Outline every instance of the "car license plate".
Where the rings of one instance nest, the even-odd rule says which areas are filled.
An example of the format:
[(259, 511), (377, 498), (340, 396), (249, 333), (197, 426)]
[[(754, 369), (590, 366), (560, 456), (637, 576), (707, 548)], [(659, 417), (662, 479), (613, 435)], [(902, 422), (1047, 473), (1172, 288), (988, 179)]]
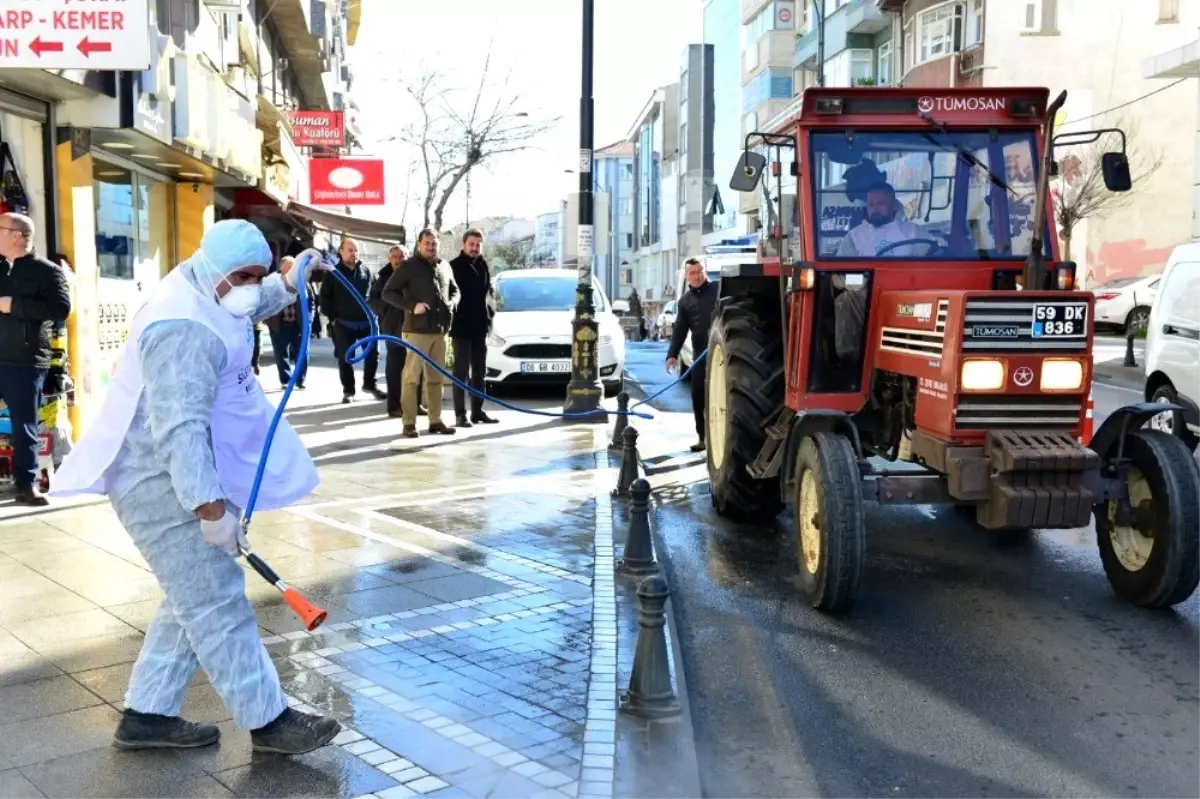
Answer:
[(1033, 338), (1085, 338), (1088, 331), (1088, 304), (1084, 302), (1059, 302), (1057, 303), (1035, 303), (1033, 307), (1032, 334)]
[(521, 362), (521, 372), (525, 374), (566, 373), (570, 371), (570, 361), (534, 361), (534, 362)]

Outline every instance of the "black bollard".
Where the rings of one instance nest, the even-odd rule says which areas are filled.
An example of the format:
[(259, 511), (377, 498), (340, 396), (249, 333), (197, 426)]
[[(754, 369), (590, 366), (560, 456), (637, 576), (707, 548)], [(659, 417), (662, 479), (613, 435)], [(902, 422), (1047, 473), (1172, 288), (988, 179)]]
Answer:
[(623, 434), (628, 425), (628, 419), (627, 414), (629, 407), (629, 396), (627, 392), (622, 391), (617, 396), (617, 400), (619, 413), (617, 414), (613, 432), (609, 447), (613, 450), (621, 449), (623, 445)]
[(1126, 335), (1126, 350), (1125, 352), (1123, 366), (1128, 367), (1137, 367), (1138, 365), (1135, 357), (1134, 348), (1135, 328), (1130, 325)]
[(618, 569), (624, 573), (638, 575), (656, 573), (658, 569), (653, 547), (649, 518), (649, 501), (651, 486), (647, 480), (640, 478), (633, 481), (630, 487), (630, 520), (623, 555), (618, 564)]
[(671, 681), (670, 664), (665, 631), (665, 607), (670, 595), (669, 586), (661, 576), (655, 575), (643, 580), (637, 590), (639, 605), (639, 627), (634, 656), (634, 661), (628, 689), (621, 699), (620, 709), (627, 714), (645, 718), (662, 718), (680, 714), (680, 705)]
[(616, 488), (612, 492), (613, 497), (625, 498), (629, 497), (629, 489), (634, 480), (638, 479), (639, 469), (638, 463), (639, 459), (636, 447), (638, 434), (635, 427), (629, 424), (623, 432), (623, 455)]

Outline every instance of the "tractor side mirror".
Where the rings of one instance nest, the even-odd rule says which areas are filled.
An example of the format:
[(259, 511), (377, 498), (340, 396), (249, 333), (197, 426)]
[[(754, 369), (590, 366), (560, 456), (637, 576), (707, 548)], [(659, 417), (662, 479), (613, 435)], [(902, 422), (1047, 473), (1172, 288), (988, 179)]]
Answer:
[(735, 191), (742, 192), (752, 192), (757, 188), (767, 162), (766, 156), (749, 150), (744, 150), (736, 165), (730, 181), (730, 188)]
[(1132, 184), (1128, 159), (1124, 152), (1105, 152), (1101, 158), (1101, 165), (1104, 182), (1108, 190), (1115, 192), (1125, 192), (1131, 190)]

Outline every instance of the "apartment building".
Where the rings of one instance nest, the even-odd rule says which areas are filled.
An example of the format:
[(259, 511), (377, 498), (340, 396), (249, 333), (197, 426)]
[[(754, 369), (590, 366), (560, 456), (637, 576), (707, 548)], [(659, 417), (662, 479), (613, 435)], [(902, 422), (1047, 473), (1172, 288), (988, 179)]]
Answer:
[[(607, 244), (602, 254), (598, 246), (594, 262), (594, 273), (610, 297), (621, 298), (627, 296), (632, 287), (625, 267), (632, 262), (634, 250), (634, 145), (628, 141), (622, 141), (595, 150), (593, 162), (594, 192), (606, 197), (608, 215)], [(600, 209), (596, 207), (593, 213), (599, 213)]]
[(712, 45), (696, 44), (684, 48), (679, 85), (679, 149), (677, 165), (678, 177), (678, 252), (681, 259), (703, 255), (703, 237), (713, 231), (714, 203), (714, 170), (713, 133), (715, 125), (713, 94), (714, 66)]
[(629, 283), (638, 293), (647, 312), (658, 307), (674, 282), (673, 276), (678, 266), (678, 175), (677, 170), (680, 128), (679, 115), (679, 83), (672, 83), (655, 90), (633, 124), (628, 139), (634, 148), (634, 250), (629, 269)]
[[(798, 74), (797, 93), (806, 86), (823, 84), (829, 86), (892, 85), (900, 73), (896, 44), (892, 38), (898, 23), (874, 0), (815, 0), (806, 4), (801, 30), (797, 34), (794, 50), (794, 65)], [(914, 42), (933, 33), (935, 27), (926, 23), (919, 32), (910, 21), (905, 31), (915, 37)], [(822, 41), (820, 19), (824, 14), (824, 35)], [(926, 41), (926, 51), (932, 46)]]
[(742, 233), (745, 222), (739, 213), (737, 194), (729, 189), (728, 182), (741, 151), (742, 110), (742, 82), (741, 78), (742, 46), (741, 20), (742, 14), (742, 0), (706, 0), (703, 6), (703, 43), (712, 48), (712, 100), (713, 112), (712, 139), (714, 178), (712, 194), (707, 200), (712, 219), (712, 229), (701, 237), (705, 246)]
[[(1189, 43), (1153, 57), (1145, 63), (1144, 74), (1147, 79), (1162, 82), (1170, 81), (1163, 89), (1172, 88), (1176, 82), (1185, 81), (1192, 84), (1190, 90), (1197, 95), (1197, 107), (1200, 108), (1200, 38)], [(1192, 218), (1192, 239), (1200, 242), (1200, 114), (1198, 112), (1194, 152)]]

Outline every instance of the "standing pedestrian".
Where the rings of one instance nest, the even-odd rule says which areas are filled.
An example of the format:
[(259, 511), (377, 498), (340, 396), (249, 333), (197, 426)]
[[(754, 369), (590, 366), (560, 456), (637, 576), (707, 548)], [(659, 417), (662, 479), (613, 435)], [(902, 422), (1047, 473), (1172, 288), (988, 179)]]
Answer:
[[(678, 357), (686, 337), (690, 331), (694, 359), (707, 349), (710, 329), (718, 292), (717, 284), (708, 281), (705, 269), (697, 258), (688, 258), (684, 264), (687, 289), (677, 303), (677, 313), (666, 362), (668, 372), (678, 367)], [(698, 440), (690, 449), (694, 452), (704, 451), (706, 444), (705, 412), (706, 408), (706, 369), (702, 367), (693, 371), (691, 377), (692, 401)]]
[[(300, 369), (295, 388), (304, 390), (307, 364), (299, 364), (301, 338), (303, 334), (298, 300), (277, 314), (266, 319), (264, 323), (269, 332), (281, 387), (286, 387), (292, 378), (292, 368)], [(279, 271), (286, 272), (293, 267), (295, 259), (291, 256), (284, 256), (280, 261)], [(313, 294), (311, 286), (305, 285), (310, 311), (313, 305)]]
[[(343, 404), (350, 404), (356, 395), (354, 367), (345, 361), (345, 355), (354, 342), (369, 334), (370, 322), (359, 302), (337, 278), (325, 277), (322, 282), (320, 297), (321, 309), (330, 321), (330, 330), (343, 391)], [(358, 247), (351, 238), (343, 238), (339, 247), (337, 272), (349, 279), (361, 297), (369, 296), (375, 277), (358, 258)], [(386, 399), (387, 394), (377, 388), (378, 348), (373, 342), (363, 363), (363, 390), (378, 399)]]
[[(418, 235), (416, 255), (403, 261), (382, 292), (383, 301), (404, 311), (403, 340), (419, 350), (444, 369), (446, 359), (446, 337), (450, 329), (459, 295), (451, 269), (439, 256), (439, 239), (436, 231), (426, 228)], [(416, 426), (419, 381), (423, 370), (425, 380), (430, 434), (453, 435), (457, 430), (442, 423), (443, 374), (415, 354), (408, 354), (403, 372), (401, 404), (404, 436), (412, 439), (419, 436)]]
[[(478, 392), (483, 393), (485, 379), (487, 348), (486, 342), (496, 310), (495, 292), (487, 262), (482, 256), (483, 234), (475, 229), (470, 229), (463, 235), (461, 253), (449, 263), (460, 294), (450, 333), (454, 354), (454, 374), (457, 379), (467, 383)], [(470, 427), (474, 424), (493, 424), (498, 422), (483, 411), (483, 398), (473, 393), (471, 400), (471, 414), (469, 420), (466, 413), (465, 390), (457, 384), (452, 388), (457, 427)]]
[(14, 213), (0, 214), (0, 399), (7, 404), (12, 428), (13, 473), (17, 503), (42, 507), (49, 503), (37, 488), (39, 441), (39, 410), (44, 382), (51, 364), (53, 331), (70, 315), (71, 308), (69, 284), (61, 268), (36, 254), (33, 248), (34, 223), (28, 216)]
[[(287, 754), (305, 753), (329, 743), (341, 731), (337, 720), (289, 709), (276, 669), (262, 641), (253, 607), (245, 594), (245, 572), (235, 559), (245, 539), (238, 517), (248, 501), (263, 444), (275, 412), (250, 369), (253, 321), (276, 313), (294, 301), (298, 277), (290, 270), (266, 277), (273, 256), (261, 232), (245, 220), (223, 220), (208, 228), (195, 255), (164, 278), (132, 321), (128, 344), (95, 424), (91, 425), (56, 475), (54, 494), (105, 494), (165, 594), (132, 671), (113, 745), (122, 749), (194, 748), (215, 744), (221, 736), (217, 725), (192, 723), (180, 717), (186, 689), (200, 666), (239, 727), (249, 730), (254, 750)], [(314, 465), (299, 437), (284, 418), (276, 429), (256, 507), (261, 511), (283, 508), (311, 493), (320, 481)]]
[[(402, 262), (408, 258), (408, 253), (402, 245), (393, 245), (389, 250), (389, 262), (379, 271), (367, 303), (378, 316), (380, 333), (400, 338), (403, 334), (404, 311), (383, 301), (382, 293), (387, 284)], [(401, 404), (402, 375), (407, 355), (407, 349), (399, 344), (387, 342), (385, 358), (385, 376), (387, 392), (387, 412), (389, 417), (397, 418), (402, 417)], [(419, 402), (418, 415), (426, 415), (427, 411), (423, 402)], [(419, 385), (419, 392), (424, 386), (423, 375)]]

